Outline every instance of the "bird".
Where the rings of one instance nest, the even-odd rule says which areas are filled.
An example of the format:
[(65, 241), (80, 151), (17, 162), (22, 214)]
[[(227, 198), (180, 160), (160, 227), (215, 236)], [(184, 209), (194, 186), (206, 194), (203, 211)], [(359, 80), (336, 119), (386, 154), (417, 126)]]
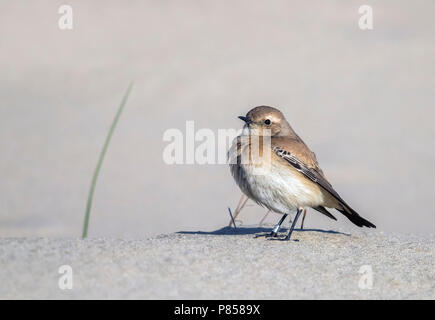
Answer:
[[(281, 240), (290, 240), (294, 227), (301, 213), (309, 207), (337, 221), (335, 216), (330, 213), (327, 208), (336, 209), (358, 227), (377, 228), (374, 224), (360, 216), (335, 190), (327, 179), (319, 165), (315, 155), (295, 132), (279, 109), (268, 106), (259, 106), (253, 108), (244, 116), (237, 117), (245, 122), (241, 133), (234, 139), (228, 152), (228, 158), (231, 174), (241, 190), (248, 198), (272, 211), (283, 215), (268, 236), (277, 237), (282, 224), (289, 214), (296, 211), (295, 217), (286, 237)], [(253, 156), (257, 149), (258, 156)]]

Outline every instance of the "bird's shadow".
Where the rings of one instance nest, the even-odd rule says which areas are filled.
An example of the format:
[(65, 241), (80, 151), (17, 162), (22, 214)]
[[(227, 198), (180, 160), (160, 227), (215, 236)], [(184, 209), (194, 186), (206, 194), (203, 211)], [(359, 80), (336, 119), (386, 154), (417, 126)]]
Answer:
[[(270, 233), (272, 228), (256, 227), (241, 227), (237, 228), (229, 227), (224, 227), (214, 231), (180, 231), (176, 233), (180, 234), (213, 235), (261, 235), (262, 233), (266, 234)], [(350, 234), (344, 233), (337, 231), (332, 230), (312, 229), (295, 229), (294, 232), (316, 232), (321, 233), (336, 234), (350, 236)], [(289, 230), (283, 227), (280, 232), (286, 232)]]

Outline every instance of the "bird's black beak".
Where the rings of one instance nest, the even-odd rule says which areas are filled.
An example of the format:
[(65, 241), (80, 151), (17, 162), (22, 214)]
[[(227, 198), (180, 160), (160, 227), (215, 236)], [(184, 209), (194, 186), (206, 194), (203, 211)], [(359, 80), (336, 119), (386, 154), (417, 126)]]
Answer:
[(247, 117), (243, 116), (239, 116), (238, 118), (242, 120), (247, 124), (248, 124), (252, 123), (251, 119)]

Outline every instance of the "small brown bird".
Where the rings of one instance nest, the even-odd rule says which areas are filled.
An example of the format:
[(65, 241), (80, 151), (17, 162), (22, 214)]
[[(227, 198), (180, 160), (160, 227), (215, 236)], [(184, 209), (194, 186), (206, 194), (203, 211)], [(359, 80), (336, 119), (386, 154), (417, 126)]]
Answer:
[[(281, 112), (276, 108), (265, 106), (258, 106), (249, 111), (246, 116), (238, 117), (245, 122), (242, 134), (234, 140), (229, 152), (230, 170), (236, 182), (244, 194), (257, 203), (283, 216), (271, 232), (270, 236), (277, 236), (282, 223), (290, 212), (296, 211), (296, 216), (285, 240), (289, 240), (297, 220), (304, 209), (310, 207), (335, 220), (337, 219), (325, 208), (333, 208), (339, 211), (357, 226), (375, 228), (375, 225), (363, 218), (346, 203), (333, 188), (326, 178), (319, 166), (315, 156), (291, 127)], [(258, 157), (254, 160), (253, 155), (255, 137), (261, 142), (257, 148), (260, 156), (265, 154), (264, 147), (271, 149), (269, 159)], [(261, 143), (268, 140), (271, 144)]]

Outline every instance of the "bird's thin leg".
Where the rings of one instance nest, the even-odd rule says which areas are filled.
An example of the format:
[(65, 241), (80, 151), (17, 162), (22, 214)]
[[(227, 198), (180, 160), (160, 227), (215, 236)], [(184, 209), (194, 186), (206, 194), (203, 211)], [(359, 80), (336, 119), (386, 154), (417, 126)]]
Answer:
[(307, 210), (305, 209), (304, 208), (303, 213), (301, 225), (301, 230), (305, 229), (304, 228), (304, 223), (306, 215)]
[(283, 214), (283, 215), (277, 224), (273, 227), (272, 231), (268, 234), (266, 234), (256, 235), (255, 238), (264, 237), (268, 238), (271, 237), (277, 237), (277, 235), (280, 230), (281, 226), (285, 219), (288, 215), (289, 214)]
[(279, 220), (278, 224), (275, 225), (271, 232), (268, 236), (269, 237), (276, 237), (278, 233), (280, 230), (281, 226), (288, 214), (283, 214), (283, 217)]
[(284, 240), (290, 240), (290, 238), (295, 226), (298, 219), (303, 210), (304, 209), (298, 209), (298, 210), (294, 219), (291, 227), (288, 233), (288, 234)]

